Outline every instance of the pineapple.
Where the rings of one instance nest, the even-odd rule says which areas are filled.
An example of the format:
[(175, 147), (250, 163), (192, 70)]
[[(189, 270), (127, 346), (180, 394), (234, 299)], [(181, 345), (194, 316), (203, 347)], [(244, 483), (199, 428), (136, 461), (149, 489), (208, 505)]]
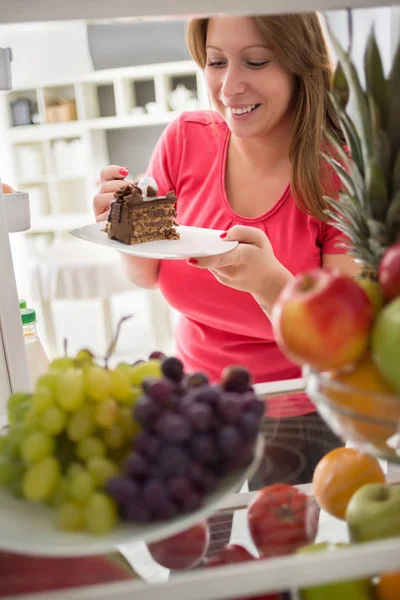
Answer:
[[(379, 263), (386, 249), (400, 238), (400, 43), (397, 49), (389, 75), (385, 77), (380, 53), (373, 29), (369, 35), (364, 56), (365, 87), (363, 87), (349, 51), (344, 50), (327, 23), (327, 27), (331, 42), (338, 58), (338, 65), (335, 73), (332, 97), (351, 157), (346, 153), (340, 141), (332, 136), (328, 137), (336, 158), (323, 154), (343, 183), (338, 199), (326, 197), (329, 208), (325, 211), (331, 221), (346, 237), (341, 245), (347, 248), (348, 252), (363, 268), (362, 278), (375, 280)], [(353, 102), (355, 119), (351, 118), (348, 109), (349, 96)], [(349, 11), (350, 40), (352, 36), (351, 10)]]

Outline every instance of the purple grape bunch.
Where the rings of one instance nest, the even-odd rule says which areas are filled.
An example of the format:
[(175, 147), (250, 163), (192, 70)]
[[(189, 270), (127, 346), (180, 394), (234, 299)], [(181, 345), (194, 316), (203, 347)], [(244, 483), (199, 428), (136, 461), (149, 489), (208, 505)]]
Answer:
[(133, 417), (142, 426), (142, 431), (135, 441), (132, 451), (126, 459), (121, 474), (107, 481), (106, 492), (117, 502), (122, 520), (146, 523), (166, 520), (199, 509), (206, 495), (215, 490), (220, 479), (251, 464), (254, 457), (255, 441), (259, 433), (261, 420), (265, 412), (265, 402), (258, 399), (252, 387), (250, 373), (245, 369), (236, 365), (225, 369), (218, 385), (212, 384), (204, 373), (185, 374), (182, 362), (178, 358), (161, 356), (162, 379), (146, 379), (142, 384), (143, 393), (133, 409)]

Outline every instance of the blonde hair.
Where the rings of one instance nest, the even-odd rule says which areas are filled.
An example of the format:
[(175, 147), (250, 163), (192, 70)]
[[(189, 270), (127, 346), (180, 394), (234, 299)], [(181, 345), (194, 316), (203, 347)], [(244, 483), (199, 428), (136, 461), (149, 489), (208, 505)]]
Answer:
[[(289, 158), (292, 165), (291, 188), (293, 196), (298, 206), (306, 213), (326, 221), (324, 194), (335, 194), (335, 189), (332, 171), (321, 156), (321, 150), (328, 151), (330, 145), (326, 138), (327, 131), (343, 141), (343, 135), (329, 93), (332, 88), (332, 66), (325, 38), (318, 15), (314, 13), (309, 14), (268, 16), (256, 16), (252, 17), (271, 48), (284, 68), (295, 76), (294, 123), (289, 153)], [(206, 64), (206, 46), (207, 30), (209, 19), (194, 18), (188, 22), (186, 37), (189, 50), (196, 63), (204, 70)]]

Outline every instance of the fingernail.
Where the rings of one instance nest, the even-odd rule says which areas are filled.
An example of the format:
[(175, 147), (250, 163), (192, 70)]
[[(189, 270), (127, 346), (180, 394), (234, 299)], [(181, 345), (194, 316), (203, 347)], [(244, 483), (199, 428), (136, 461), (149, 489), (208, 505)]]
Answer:
[(220, 234), (220, 238), (225, 238), (227, 236), (227, 232), (224, 232)]
[(191, 258), (187, 260), (187, 263), (191, 265), (196, 265), (198, 264), (198, 260), (194, 258)]
[(119, 171), (120, 175), (124, 176), (124, 177), (128, 175), (129, 173), (129, 171), (125, 168), (121, 168)]

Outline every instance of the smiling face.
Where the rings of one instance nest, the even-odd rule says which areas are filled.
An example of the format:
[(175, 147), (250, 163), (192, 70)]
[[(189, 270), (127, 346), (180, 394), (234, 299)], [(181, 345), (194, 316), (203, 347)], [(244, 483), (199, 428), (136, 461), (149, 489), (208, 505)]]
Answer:
[(284, 69), (262, 35), (253, 19), (244, 17), (217, 17), (209, 20), (207, 31), (206, 46), (207, 60), (205, 68), (205, 78), (212, 102), (215, 108), (225, 121), (233, 134), (239, 137), (256, 137), (268, 135), (271, 131), (287, 125), (292, 119), (290, 110), (294, 87), (294, 77)]

